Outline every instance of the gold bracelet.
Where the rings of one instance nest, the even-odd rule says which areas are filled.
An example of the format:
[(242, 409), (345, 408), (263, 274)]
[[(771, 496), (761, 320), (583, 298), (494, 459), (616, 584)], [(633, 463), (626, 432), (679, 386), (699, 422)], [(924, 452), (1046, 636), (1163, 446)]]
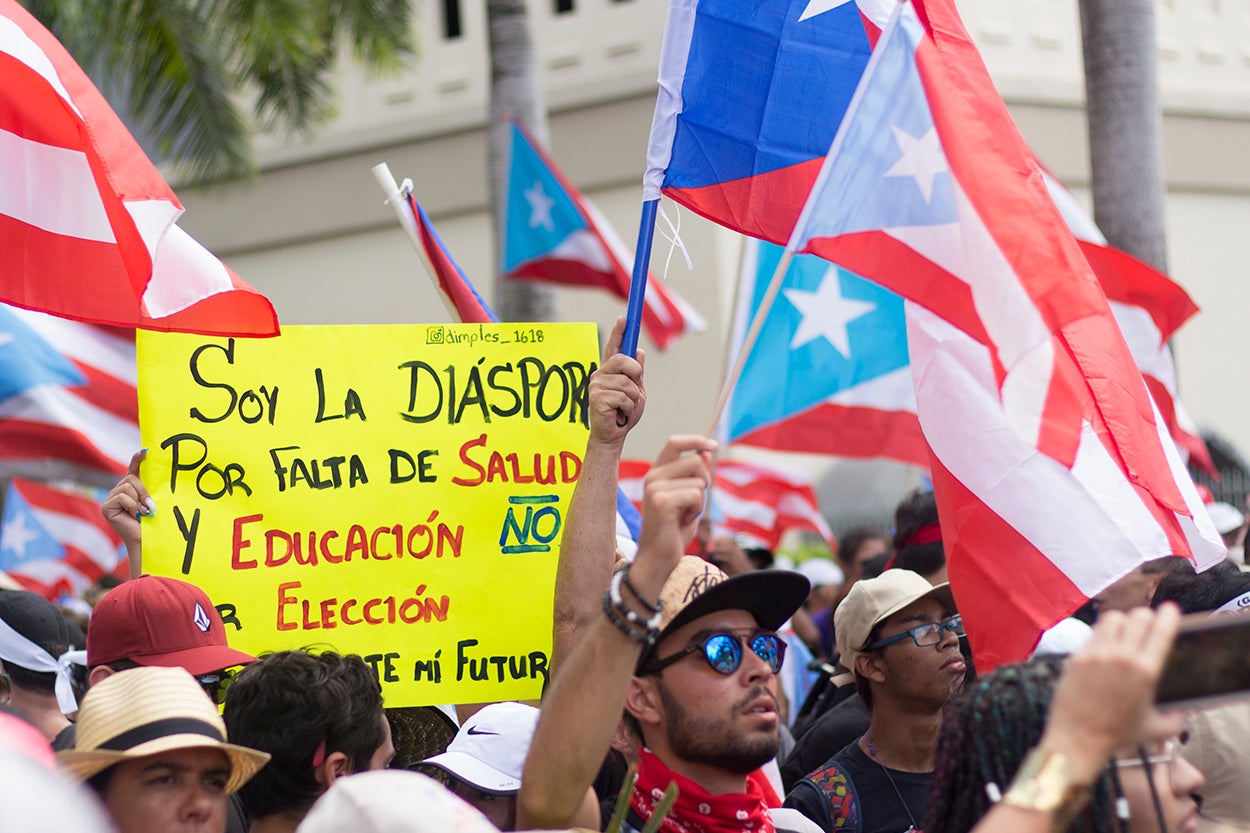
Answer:
[(1068, 759), (1063, 754), (1035, 747), (1025, 757), (1002, 801), (1006, 804), (1025, 809), (1053, 814), (1052, 830), (1064, 831), (1089, 800), (1090, 792), (1089, 786), (1073, 785)]

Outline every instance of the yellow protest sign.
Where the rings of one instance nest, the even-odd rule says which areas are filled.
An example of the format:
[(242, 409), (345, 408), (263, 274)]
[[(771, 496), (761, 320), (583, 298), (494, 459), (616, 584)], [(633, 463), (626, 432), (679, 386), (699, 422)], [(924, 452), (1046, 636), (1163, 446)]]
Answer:
[(229, 339), (141, 331), (138, 338), (141, 434), (149, 452), (141, 473), (160, 510), (142, 523), (144, 571), (185, 579), (202, 587), (224, 615), (230, 645), (251, 653), (316, 644), (363, 656), (376, 668), (389, 706), (536, 698), (547, 675), (552, 628), (552, 592), (560, 535), (586, 440), (588, 377), (596, 366), (596, 332), (591, 324), (290, 326), (274, 339)]

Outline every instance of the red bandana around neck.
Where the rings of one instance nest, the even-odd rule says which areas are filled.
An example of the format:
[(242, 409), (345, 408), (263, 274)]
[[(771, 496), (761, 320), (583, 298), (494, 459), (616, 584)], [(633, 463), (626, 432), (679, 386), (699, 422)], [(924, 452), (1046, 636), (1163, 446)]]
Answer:
[(672, 771), (646, 747), (639, 751), (638, 778), (630, 798), (631, 809), (644, 821), (650, 817), (669, 783), (674, 781), (680, 789), (675, 804), (659, 828), (660, 833), (774, 833), (774, 826), (766, 809), (765, 796), (753, 780), (748, 779), (747, 787), (750, 792), (712, 795), (691, 780)]

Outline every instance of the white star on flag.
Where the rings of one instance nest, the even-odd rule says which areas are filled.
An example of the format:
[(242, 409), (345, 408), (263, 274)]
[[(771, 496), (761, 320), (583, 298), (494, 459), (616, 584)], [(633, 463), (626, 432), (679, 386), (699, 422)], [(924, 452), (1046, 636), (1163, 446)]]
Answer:
[(949, 172), (949, 166), (939, 142), (936, 129), (932, 127), (921, 137), (914, 137), (896, 125), (891, 127), (896, 141), (904, 155), (883, 175), (889, 177), (910, 177), (914, 179), (927, 204), (931, 199), (934, 179), (939, 173)]
[(806, 20), (839, 7), (851, 1), (852, 0), (809, 0), (804, 10), (799, 19), (799, 22)]
[(40, 536), (33, 530), (27, 528), (25, 515), (18, 515), (9, 523), (4, 526), (2, 535), (0, 535), (0, 549), (12, 551), (19, 559), (26, 558), (26, 546)]
[(556, 201), (544, 193), (541, 181), (536, 180), (532, 186), (524, 191), (524, 195), (531, 208), (529, 223), (529, 228), (536, 228), (541, 227), (549, 231), (554, 230), (554, 224), (551, 215), (551, 210)]
[(816, 292), (787, 288), (783, 293), (789, 302), (798, 309), (803, 318), (790, 343), (790, 349), (793, 350), (821, 336), (845, 357), (849, 358), (851, 353), (847, 325), (854, 320), (876, 310), (876, 304), (842, 297), (837, 267), (830, 267), (823, 277), (821, 283)]

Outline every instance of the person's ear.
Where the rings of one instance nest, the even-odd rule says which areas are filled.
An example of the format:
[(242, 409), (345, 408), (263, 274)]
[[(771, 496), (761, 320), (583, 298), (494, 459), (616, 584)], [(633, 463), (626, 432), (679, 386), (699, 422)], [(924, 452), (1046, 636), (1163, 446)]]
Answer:
[(315, 776), (319, 784), (323, 785), (326, 790), (333, 786), (337, 779), (352, 774), (349, 757), (340, 750), (327, 755), (324, 761), (315, 771)]
[(116, 673), (112, 668), (106, 665), (99, 665), (89, 670), (88, 675), (88, 687), (89, 689), (97, 685), (109, 676)]
[(625, 704), (625, 709), (636, 718), (639, 723), (644, 726), (659, 726), (663, 721), (663, 712), (660, 702), (658, 688), (654, 679), (650, 677), (633, 677), (630, 681)]
[(875, 652), (857, 652), (854, 663), (856, 672), (860, 677), (879, 683), (885, 682), (886, 677), (883, 658), (879, 653)]

